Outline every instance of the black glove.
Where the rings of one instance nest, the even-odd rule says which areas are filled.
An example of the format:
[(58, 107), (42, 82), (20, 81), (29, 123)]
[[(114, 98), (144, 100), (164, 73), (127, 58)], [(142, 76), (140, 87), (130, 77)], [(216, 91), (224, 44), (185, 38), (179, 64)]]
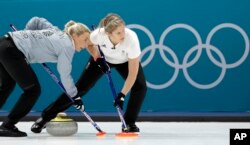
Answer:
[(124, 94), (120, 92), (117, 96), (114, 102), (114, 107), (118, 106), (122, 109), (123, 109), (124, 99), (125, 95)]
[(79, 110), (80, 110), (84, 111), (85, 109), (85, 108), (82, 101), (80, 96), (76, 95), (78, 96), (76, 96), (72, 98), (74, 101), (73, 103), (75, 108)]
[(96, 61), (97, 64), (103, 73), (107, 73), (110, 69), (109, 65), (106, 63), (103, 57), (99, 57), (101, 58), (97, 58)]

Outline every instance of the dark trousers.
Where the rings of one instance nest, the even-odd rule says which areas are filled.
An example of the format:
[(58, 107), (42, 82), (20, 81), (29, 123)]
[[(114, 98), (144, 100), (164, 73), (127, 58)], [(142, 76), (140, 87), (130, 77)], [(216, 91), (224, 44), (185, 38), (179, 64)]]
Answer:
[(39, 96), (41, 91), (39, 82), (38, 81), (37, 77), (30, 65), (26, 62), (24, 54), (20, 51), (18, 49), (13, 42), (10, 37), (8, 38), (1, 38), (0, 41), (0, 110), (10, 95), (14, 88), (16, 83), (18, 84), (23, 91), (19, 99), (12, 110), (10, 112), (7, 118), (4, 122), (7, 123), (15, 124), (22, 118), (31, 110)]
[[(124, 113), (124, 118), (127, 124), (134, 124), (138, 117), (142, 104), (143, 101), (146, 94), (147, 89), (144, 75), (143, 70), (140, 63), (140, 65), (137, 77), (135, 82), (131, 90), (130, 96), (128, 102), (127, 108), (125, 114)], [(91, 57), (76, 84), (77, 90), (78, 88), (78, 93), (80, 96), (84, 96), (95, 84), (100, 78), (103, 74), (100, 69), (92, 58)], [(46, 120), (50, 120), (54, 118), (57, 114), (58, 113), (63, 111), (69, 108), (72, 104), (70, 100), (65, 94), (61, 94), (58, 99), (47, 107), (42, 113), (42, 117)], [(128, 62), (125, 63), (121, 64), (109, 64), (110, 68), (115, 68), (125, 81), (128, 75)]]

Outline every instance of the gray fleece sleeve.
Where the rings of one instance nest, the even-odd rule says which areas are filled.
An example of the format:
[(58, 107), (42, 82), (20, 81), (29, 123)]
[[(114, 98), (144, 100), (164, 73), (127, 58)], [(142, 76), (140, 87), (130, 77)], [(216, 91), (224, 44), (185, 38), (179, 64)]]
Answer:
[(39, 30), (52, 28), (56, 28), (56, 27), (52, 25), (49, 21), (44, 18), (37, 17), (33, 17), (33, 19), (32, 17), (26, 25), (25, 30)]
[(61, 53), (58, 57), (57, 67), (58, 73), (59, 71), (61, 81), (65, 88), (67, 93), (72, 97), (76, 96), (77, 94), (77, 88), (75, 86), (73, 79), (71, 75), (72, 66), (71, 63), (72, 59), (68, 57), (65, 53)]

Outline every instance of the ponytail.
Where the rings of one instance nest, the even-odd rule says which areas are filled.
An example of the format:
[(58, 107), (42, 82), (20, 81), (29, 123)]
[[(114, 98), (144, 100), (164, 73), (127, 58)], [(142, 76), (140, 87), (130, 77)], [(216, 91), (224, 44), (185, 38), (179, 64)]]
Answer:
[(74, 21), (71, 20), (65, 24), (65, 26), (64, 31), (68, 34), (72, 36), (74, 34), (76, 34), (78, 36), (82, 35), (83, 33), (87, 32), (91, 33), (90, 32), (89, 28), (85, 25), (81, 23), (78, 23)]

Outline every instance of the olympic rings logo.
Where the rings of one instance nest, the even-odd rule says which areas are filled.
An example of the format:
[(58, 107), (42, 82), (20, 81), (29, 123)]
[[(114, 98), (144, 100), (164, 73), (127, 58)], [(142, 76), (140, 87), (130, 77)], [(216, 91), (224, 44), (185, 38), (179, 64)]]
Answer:
[[(181, 68), (185, 77), (188, 82), (193, 86), (200, 89), (210, 89), (218, 85), (223, 79), (226, 73), (226, 69), (231, 69), (237, 67), (243, 63), (246, 59), (249, 53), (249, 39), (247, 33), (239, 26), (232, 23), (222, 23), (213, 28), (209, 33), (206, 39), (205, 45), (202, 43), (202, 39), (198, 32), (194, 28), (189, 25), (185, 24), (176, 24), (172, 25), (166, 29), (165, 29), (160, 38), (159, 44), (156, 43), (154, 37), (150, 31), (142, 25), (134, 24), (127, 25), (128, 28), (133, 29), (138, 29), (144, 32), (149, 38), (151, 42), (151, 45), (142, 50), (141, 58), (149, 51), (151, 52), (146, 60), (141, 63), (143, 67), (149, 64), (153, 58), (155, 54), (156, 49), (159, 49), (160, 55), (166, 64), (170, 66), (175, 69), (173, 74), (171, 78), (166, 82), (162, 84), (154, 84), (147, 81), (147, 86), (153, 89), (163, 89), (168, 87), (173, 84), (177, 77)], [(216, 47), (210, 44), (212, 38), (216, 32), (224, 28), (228, 28), (233, 29), (239, 32), (243, 38), (245, 43), (245, 47), (244, 54), (237, 61), (233, 63), (227, 64), (224, 56), (220, 50)], [(199, 59), (201, 55), (203, 49), (205, 49), (208, 57), (211, 61), (213, 63), (217, 66), (221, 68), (221, 72), (219, 76), (216, 80), (209, 84), (201, 84), (193, 80), (188, 73), (187, 69), (196, 63)], [(163, 44), (165, 38), (169, 33), (176, 29), (185, 29), (191, 32), (195, 37), (197, 41), (197, 45), (194, 46), (187, 51), (181, 65), (178, 58), (174, 51), (169, 47)], [(170, 54), (174, 62), (171, 61), (165, 56), (164, 51)], [(197, 52), (195, 56), (192, 60), (188, 62), (190, 55), (197, 50)], [(220, 61), (216, 60), (213, 56), (211, 50), (219, 56)]]

